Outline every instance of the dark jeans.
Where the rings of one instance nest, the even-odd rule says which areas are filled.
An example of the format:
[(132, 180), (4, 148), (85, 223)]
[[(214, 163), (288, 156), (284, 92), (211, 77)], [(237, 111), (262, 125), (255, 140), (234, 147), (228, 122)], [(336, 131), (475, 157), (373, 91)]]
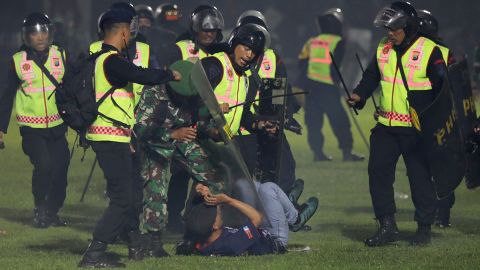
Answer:
[(332, 130), (338, 141), (340, 149), (350, 152), (352, 149), (353, 141), (350, 122), (347, 114), (341, 103), (342, 99), (338, 89), (335, 86), (316, 82), (309, 80), (308, 83), (308, 89), (310, 92), (306, 99), (305, 108), (305, 121), (308, 131), (308, 140), (310, 147), (315, 155), (322, 155), (323, 153), (324, 137), (322, 133), (322, 129), (324, 121), (324, 114), (328, 117)]
[(107, 194), (110, 200), (108, 206), (103, 215), (97, 223), (93, 235), (94, 239), (104, 242), (111, 243), (124, 229), (133, 230), (138, 230), (139, 222), (139, 217), (136, 203), (138, 199), (138, 196), (142, 196), (142, 188), (139, 189), (134, 174), (132, 156), (128, 143), (106, 142), (91, 142), (92, 147), (96, 154), (99, 165), (103, 172), (107, 183)]
[(414, 134), (410, 135), (393, 132), (388, 127), (378, 124), (372, 131), (370, 139), (370, 157), (368, 166), (370, 193), (376, 218), (380, 218), (386, 215), (393, 215), (396, 211), (393, 186), (395, 178), (396, 165), (401, 154), (406, 166), (415, 212), (414, 220), (421, 224), (433, 224), (436, 206), (436, 200), (432, 183), (425, 156), (422, 150), (419, 137)]
[(69, 162), (69, 153), (68, 144), (65, 135), (66, 127), (59, 126), (47, 129), (37, 129), (26, 127), (21, 127), (20, 130), (22, 137), (22, 148), (25, 154), (29, 156), (30, 161), (34, 167), (32, 178), (32, 191), (34, 198), (35, 207), (45, 207), (51, 213), (56, 214), (62, 206), (66, 197), (67, 177)]

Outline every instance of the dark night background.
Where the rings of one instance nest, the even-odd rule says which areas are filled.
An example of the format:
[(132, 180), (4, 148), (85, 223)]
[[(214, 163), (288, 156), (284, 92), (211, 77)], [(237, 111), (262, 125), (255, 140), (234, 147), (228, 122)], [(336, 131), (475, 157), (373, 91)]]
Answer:
[[(348, 81), (352, 86), (358, 79), (359, 69), (354, 57), (357, 51), (365, 61), (370, 58), (378, 41), (384, 30), (374, 28), (372, 22), (379, 9), (392, 1), (381, 0), (333, 0), (315, 1), (299, 0), (295, 1), (283, 0), (251, 0), (193, 1), (179, 0), (171, 3), (177, 3), (183, 15), (183, 24), (187, 24), (190, 12), (197, 6), (201, 4), (213, 4), (224, 14), (226, 29), (232, 29), (237, 18), (244, 10), (253, 9), (259, 10), (266, 15), (274, 40), (273, 47), (279, 51), (287, 64), (292, 78), (296, 76), (296, 57), (307, 38), (317, 34), (315, 17), (330, 7), (339, 7), (345, 12), (345, 31), (348, 41), (347, 54), (344, 59), (343, 68)], [(70, 51), (75, 52), (85, 51), (88, 45), (96, 39), (96, 24), (99, 14), (107, 8), (114, 0), (17, 0), (2, 2), (0, 30), (1, 62), (3, 67), (0, 71), (0, 80), (4, 80), (7, 64), (10, 57), (21, 45), (20, 32), (21, 23), (28, 13), (36, 11), (45, 12), (57, 25), (56, 40)], [(461, 0), (457, 1), (441, 0), (436, 1), (428, 0), (417, 0), (411, 2), (417, 9), (426, 9), (432, 12), (440, 22), (440, 34), (458, 58), (465, 54), (472, 56), (474, 48), (480, 41), (480, 23), (477, 22), (480, 11), (480, 0)], [(165, 1), (145, 0), (137, 1), (131, 0), (133, 4), (150, 4), (154, 9)], [(230, 34), (228, 30), (223, 34)]]

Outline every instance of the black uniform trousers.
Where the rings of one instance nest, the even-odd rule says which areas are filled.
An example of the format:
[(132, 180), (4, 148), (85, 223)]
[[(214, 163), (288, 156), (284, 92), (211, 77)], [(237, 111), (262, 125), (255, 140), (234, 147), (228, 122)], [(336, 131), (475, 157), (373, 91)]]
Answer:
[(353, 141), (350, 122), (347, 114), (341, 103), (342, 99), (338, 89), (334, 85), (330, 85), (310, 80), (307, 80), (307, 88), (310, 92), (306, 99), (305, 108), (305, 121), (308, 131), (308, 141), (311, 149), (316, 156), (321, 156), (323, 153), (324, 137), (322, 133), (322, 129), (324, 121), (324, 116), (325, 114), (328, 118), (334, 134), (337, 138), (339, 144), (339, 148), (350, 153), (353, 146)]
[(401, 154), (406, 166), (415, 212), (414, 220), (421, 224), (427, 225), (433, 223), (436, 206), (436, 200), (432, 183), (425, 156), (421, 146), (421, 142), (419, 136), (414, 133), (400, 133), (378, 123), (372, 130), (370, 141), (370, 157), (368, 167), (370, 193), (376, 218), (380, 218), (387, 215), (393, 215), (396, 211), (393, 186), (395, 178), (396, 165)]
[(41, 208), (43, 207), (52, 214), (56, 214), (62, 206), (66, 197), (67, 177), (69, 162), (69, 152), (68, 145), (65, 134), (66, 132), (66, 125), (62, 125), (52, 128), (40, 128), (20, 127), (20, 132), (22, 136), (22, 148), (24, 153), (29, 156), (30, 161), (34, 167), (32, 178), (32, 190), (35, 207)]
[(139, 225), (138, 200), (139, 196), (142, 196), (142, 187), (135, 176), (131, 150), (129, 143), (106, 142), (91, 142), (92, 147), (96, 154), (97, 160), (107, 182), (107, 194), (109, 198), (109, 204), (103, 215), (97, 223), (93, 235), (94, 239), (107, 243), (112, 243), (121, 232), (125, 230), (138, 230)]

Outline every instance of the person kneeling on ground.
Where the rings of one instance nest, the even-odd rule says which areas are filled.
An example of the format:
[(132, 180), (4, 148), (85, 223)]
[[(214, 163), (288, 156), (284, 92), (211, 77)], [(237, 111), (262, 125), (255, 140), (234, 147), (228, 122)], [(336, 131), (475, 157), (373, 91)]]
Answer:
[[(259, 212), (248, 204), (233, 198), (225, 194), (212, 195), (207, 187), (201, 184), (196, 185), (196, 191), (202, 195), (204, 201), (193, 207), (186, 219), (186, 236), (195, 243), (195, 252), (207, 256), (236, 256), (244, 254), (257, 255), (283, 253), (287, 252), (288, 230), (297, 231), (311, 218), (318, 208), (318, 199), (314, 197), (310, 198), (297, 209), (287, 195), (274, 183), (269, 182), (262, 184), (254, 182), (265, 212), (265, 217)], [(222, 209), (225, 204), (236, 209), (248, 218), (248, 221), (238, 228), (232, 228), (223, 226)]]

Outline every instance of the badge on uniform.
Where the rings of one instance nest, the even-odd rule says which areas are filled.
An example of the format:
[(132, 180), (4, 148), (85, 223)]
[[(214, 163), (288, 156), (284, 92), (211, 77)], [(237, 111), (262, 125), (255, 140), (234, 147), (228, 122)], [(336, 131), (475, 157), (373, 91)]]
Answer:
[(22, 68), (24, 72), (28, 72), (31, 68), (31, 65), (28, 63), (24, 63), (22, 66)]
[(248, 239), (252, 239), (253, 237), (253, 235), (250, 230), (248, 226), (244, 226), (243, 229), (244, 233), (246, 234)]
[(412, 60), (414, 61), (418, 61), (420, 54), (420, 52), (418, 51), (413, 51), (412, 56)]
[(232, 69), (228, 68), (227, 67), (227, 72), (228, 78), (229, 80), (233, 80), (233, 73)]
[(267, 71), (271, 69), (271, 67), (269, 63), (265, 63), (264, 65), (264, 69), (267, 70)]
[(386, 55), (387, 54), (389, 53), (390, 47), (391, 46), (385, 45), (382, 51), (382, 53)]
[(59, 67), (60, 66), (60, 62), (59, 58), (54, 57), (53, 59), (52, 57), (52, 59), (54, 66), (55, 67)]

